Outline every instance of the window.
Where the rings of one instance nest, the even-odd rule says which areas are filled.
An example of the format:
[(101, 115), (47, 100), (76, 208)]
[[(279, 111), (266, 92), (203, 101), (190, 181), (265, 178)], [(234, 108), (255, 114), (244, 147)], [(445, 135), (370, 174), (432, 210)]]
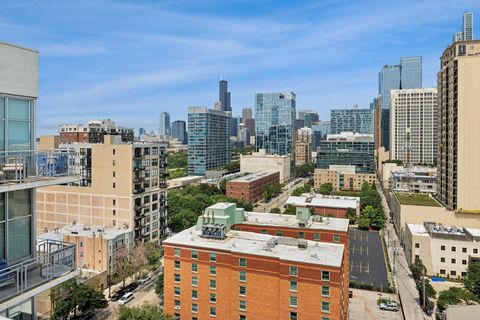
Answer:
[(116, 165), (116, 161), (114, 159), (112, 162), (113, 167), (114, 166)]
[(456, 263), (456, 259), (452, 258), (451, 261), (452, 264), (455, 264)]
[(194, 259), (198, 259), (198, 252), (194, 250), (192, 251), (191, 252), (191, 258)]
[(455, 252), (456, 251), (456, 247), (454, 246), (452, 246), (451, 249), (452, 252)]
[(116, 183), (114, 181), (112, 185), (114, 189), (115, 187), (116, 189)]
[(267, 234), (268, 233), (266, 229), (262, 229), (261, 232), (263, 234)]
[(239, 274), (239, 281), (244, 282), (246, 281), (247, 276), (245, 271), (240, 271)]
[(325, 281), (330, 281), (330, 272), (326, 271), (322, 271), (322, 280)]
[(192, 313), (197, 313), (198, 311), (198, 305), (196, 304), (192, 304)]
[(462, 248), (462, 252), (465, 253), (467, 252), (467, 248), (463, 247), (465, 248)]
[(174, 261), (174, 268), (176, 269), (180, 269), (180, 261)]
[(420, 259), (419, 255), (415, 255), (415, 261)]
[(216, 303), (216, 294), (214, 293), (210, 293), (210, 303)]
[(198, 299), (198, 291), (196, 290), (192, 290), (192, 299)]
[(298, 289), (298, 285), (297, 281), (290, 281), (290, 291), (297, 291)]
[(321, 317), (321, 320), (329, 320), (329, 318), (327, 317)]
[(113, 216), (116, 216), (116, 211), (114, 208), (112, 211)]
[(217, 258), (217, 254), (215, 253), (210, 253), (209, 258), (211, 263), (212, 262), (216, 262)]
[(467, 260), (462, 260), (462, 264), (465, 265), (467, 264)]
[(192, 286), (198, 286), (198, 278), (196, 277), (192, 277), (192, 282), (191, 280)]
[(210, 307), (210, 316), (215, 317), (216, 317), (217, 314), (216, 309), (215, 307)]
[(112, 173), (113, 178), (114, 177), (116, 177), (116, 172), (114, 170)]
[(191, 267), (191, 271), (194, 272), (198, 272), (198, 265), (196, 264), (192, 264)]
[(420, 247), (419, 243), (415, 243), (415, 248), (419, 248)]
[(440, 269), (440, 274), (445, 274), (445, 272), (446, 274), (445, 269)]
[(297, 307), (298, 305), (298, 298), (295, 296), (290, 296), (290, 307)]
[(320, 233), (314, 233), (313, 236), (315, 241), (320, 241)]
[(283, 232), (278, 230), (276, 232), (276, 236), (283, 236)]
[(456, 276), (456, 271), (453, 270), (449, 273), (453, 276)]
[(174, 295), (180, 295), (180, 288), (178, 287), (174, 287)]
[(442, 252), (443, 251), (445, 251), (445, 246), (443, 244), (441, 247)]
[(329, 313), (330, 311), (330, 304), (331, 303), (327, 302), (322, 301), (322, 312)]
[(245, 267), (247, 266), (247, 262), (246, 258), (240, 258), (239, 261), (239, 266), (241, 267)]
[(290, 312), (290, 320), (298, 320), (297, 312)]
[(440, 261), (443, 262), (445, 262), (445, 258), (443, 257), (441, 257)]
[(246, 320), (246, 316), (244, 315), (240, 315), (239, 318), (239, 320)]
[(323, 297), (329, 297), (330, 295), (330, 287), (328, 286), (322, 286), (322, 293), (321, 293)]
[(298, 276), (298, 268), (294, 266), (290, 266), (289, 269), (289, 274), (292, 276)]
[(246, 301), (242, 300), (240, 300), (239, 303), (239, 309), (242, 311), (246, 311)]
[(473, 253), (475, 254), (478, 254), (478, 249), (473, 249)]
[(333, 235), (333, 242), (335, 243), (339, 243), (340, 241), (340, 236), (338, 235)]
[(216, 289), (216, 280), (210, 280), (210, 289)]
[(216, 267), (214, 266), (210, 266), (210, 275), (216, 275)]
[(299, 232), (298, 235), (299, 240), (300, 239), (304, 239), (305, 237), (305, 233), (303, 232)]
[(247, 295), (246, 294), (246, 287), (244, 286), (240, 286), (239, 289), (239, 294), (243, 296)]
[(180, 282), (180, 275), (178, 274), (174, 274), (174, 281), (176, 282)]
[(111, 202), (113, 202), (113, 206), (117, 205), (116, 204), (116, 199), (112, 199), (114, 200)]
[(176, 309), (180, 309), (180, 301), (178, 300), (174, 300), (174, 308)]
[(178, 248), (174, 248), (174, 256), (180, 256), (181, 250)]
[(114, 148), (112, 151), (113, 156), (114, 155), (116, 154), (116, 150)]

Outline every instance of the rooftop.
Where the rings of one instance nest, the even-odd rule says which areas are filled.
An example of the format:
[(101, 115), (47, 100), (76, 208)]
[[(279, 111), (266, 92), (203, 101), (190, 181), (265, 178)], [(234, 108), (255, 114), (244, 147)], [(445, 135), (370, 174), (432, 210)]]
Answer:
[(357, 208), (360, 202), (360, 198), (356, 197), (338, 196), (333, 196), (317, 194), (313, 195), (308, 194), (304, 194), (301, 196), (291, 196), (287, 198), (286, 204), (297, 206), (307, 206), (320, 207), (343, 208)]
[(480, 242), (480, 229), (458, 227), (456, 226), (449, 226), (438, 224), (435, 222), (425, 222), (422, 224), (407, 224), (410, 231), (413, 235), (420, 236), (437, 238), (441, 238), (449, 240), (455, 240), (476, 242)]
[(86, 225), (82, 224), (71, 224), (63, 227), (37, 236), (38, 239), (47, 239), (63, 241), (63, 236), (66, 235), (84, 237), (102, 237), (107, 240), (114, 239), (121, 235), (131, 232), (129, 229), (111, 228), (107, 228), (99, 226)]
[(404, 205), (425, 206), (441, 207), (441, 204), (435, 200), (435, 199), (430, 196), (426, 194), (408, 193), (398, 193), (398, 192), (394, 194), (398, 200), (400, 204)]
[(235, 182), (250, 182), (255, 181), (262, 178), (275, 174), (275, 172), (253, 172), (255, 173), (250, 173), (244, 176), (230, 180), (230, 181)]
[(204, 248), (208, 250), (220, 250), (229, 252), (275, 258), (282, 260), (335, 267), (342, 267), (344, 245), (318, 242), (305, 240), (299, 240), (307, 244), (306, 249), (302, 249), (298, 248), (298, 239), (274, 236), (249, 232), (235, 231), (228, 232), (225, 239), (214, 239), (201, 237), (201, 232), (192, 227), (181, 232), (165, 240), (163, 243), (169, 245), (173, 245), (194, 246), (198, 248)]
[[(268, 213), (248, 212), (244, 213), (245, 220), (241, 224), (264, 225), (298, 228), (298, 218), (294, 215), (289, 215)], [(349, 227), (349, 219), (333, 218), (322, 218), (320, 222), (320, 216), (312, 216), (304, 228), (310, 229), (329, 230), (347, 232)]]

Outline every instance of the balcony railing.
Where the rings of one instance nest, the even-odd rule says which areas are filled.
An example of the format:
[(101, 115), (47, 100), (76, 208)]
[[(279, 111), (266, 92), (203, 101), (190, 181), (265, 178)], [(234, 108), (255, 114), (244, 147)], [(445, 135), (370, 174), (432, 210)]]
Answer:
[(42, 240), (37, 243), (37, 255), (33, 258), (17, 264), (7, 266), (5, 261), (0, 260), (0, 302), (10, 299), (48, 282), (68, 274), (75, 270), (76, 264), (76, 245), (74, 244), (53, 240)]
[(79, 174), (76, 170), (73, 151), (61, 150), (36, 151), (28, 150), (26, 151), (9, 151), (0, 153), (0, 187), (7, 185), (40, 181), (48, 181), (54, 178), (66, 178), (70, 177), (72, 181), (78, 180)]

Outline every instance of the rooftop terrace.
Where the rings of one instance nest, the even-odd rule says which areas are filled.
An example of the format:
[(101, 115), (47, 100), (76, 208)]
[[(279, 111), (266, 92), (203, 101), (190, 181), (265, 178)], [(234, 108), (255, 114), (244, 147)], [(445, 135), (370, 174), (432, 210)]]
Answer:
[(396, 198), (398, 199), (399, 203), (403, 205), (424, 206), (441, 207), (441, 204), (435, 200), (435, 199), (430, 196), (426, 194), (408, 193), (395, 193)]

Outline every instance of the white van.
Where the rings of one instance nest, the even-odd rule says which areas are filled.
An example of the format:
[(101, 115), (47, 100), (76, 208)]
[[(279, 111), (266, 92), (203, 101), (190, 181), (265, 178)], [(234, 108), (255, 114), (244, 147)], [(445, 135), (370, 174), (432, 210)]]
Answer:
[(124, 305), (133, 299), (133, 293), (131, 292), (129, 292), (127, 293), (119, 299), (119, 304)]

